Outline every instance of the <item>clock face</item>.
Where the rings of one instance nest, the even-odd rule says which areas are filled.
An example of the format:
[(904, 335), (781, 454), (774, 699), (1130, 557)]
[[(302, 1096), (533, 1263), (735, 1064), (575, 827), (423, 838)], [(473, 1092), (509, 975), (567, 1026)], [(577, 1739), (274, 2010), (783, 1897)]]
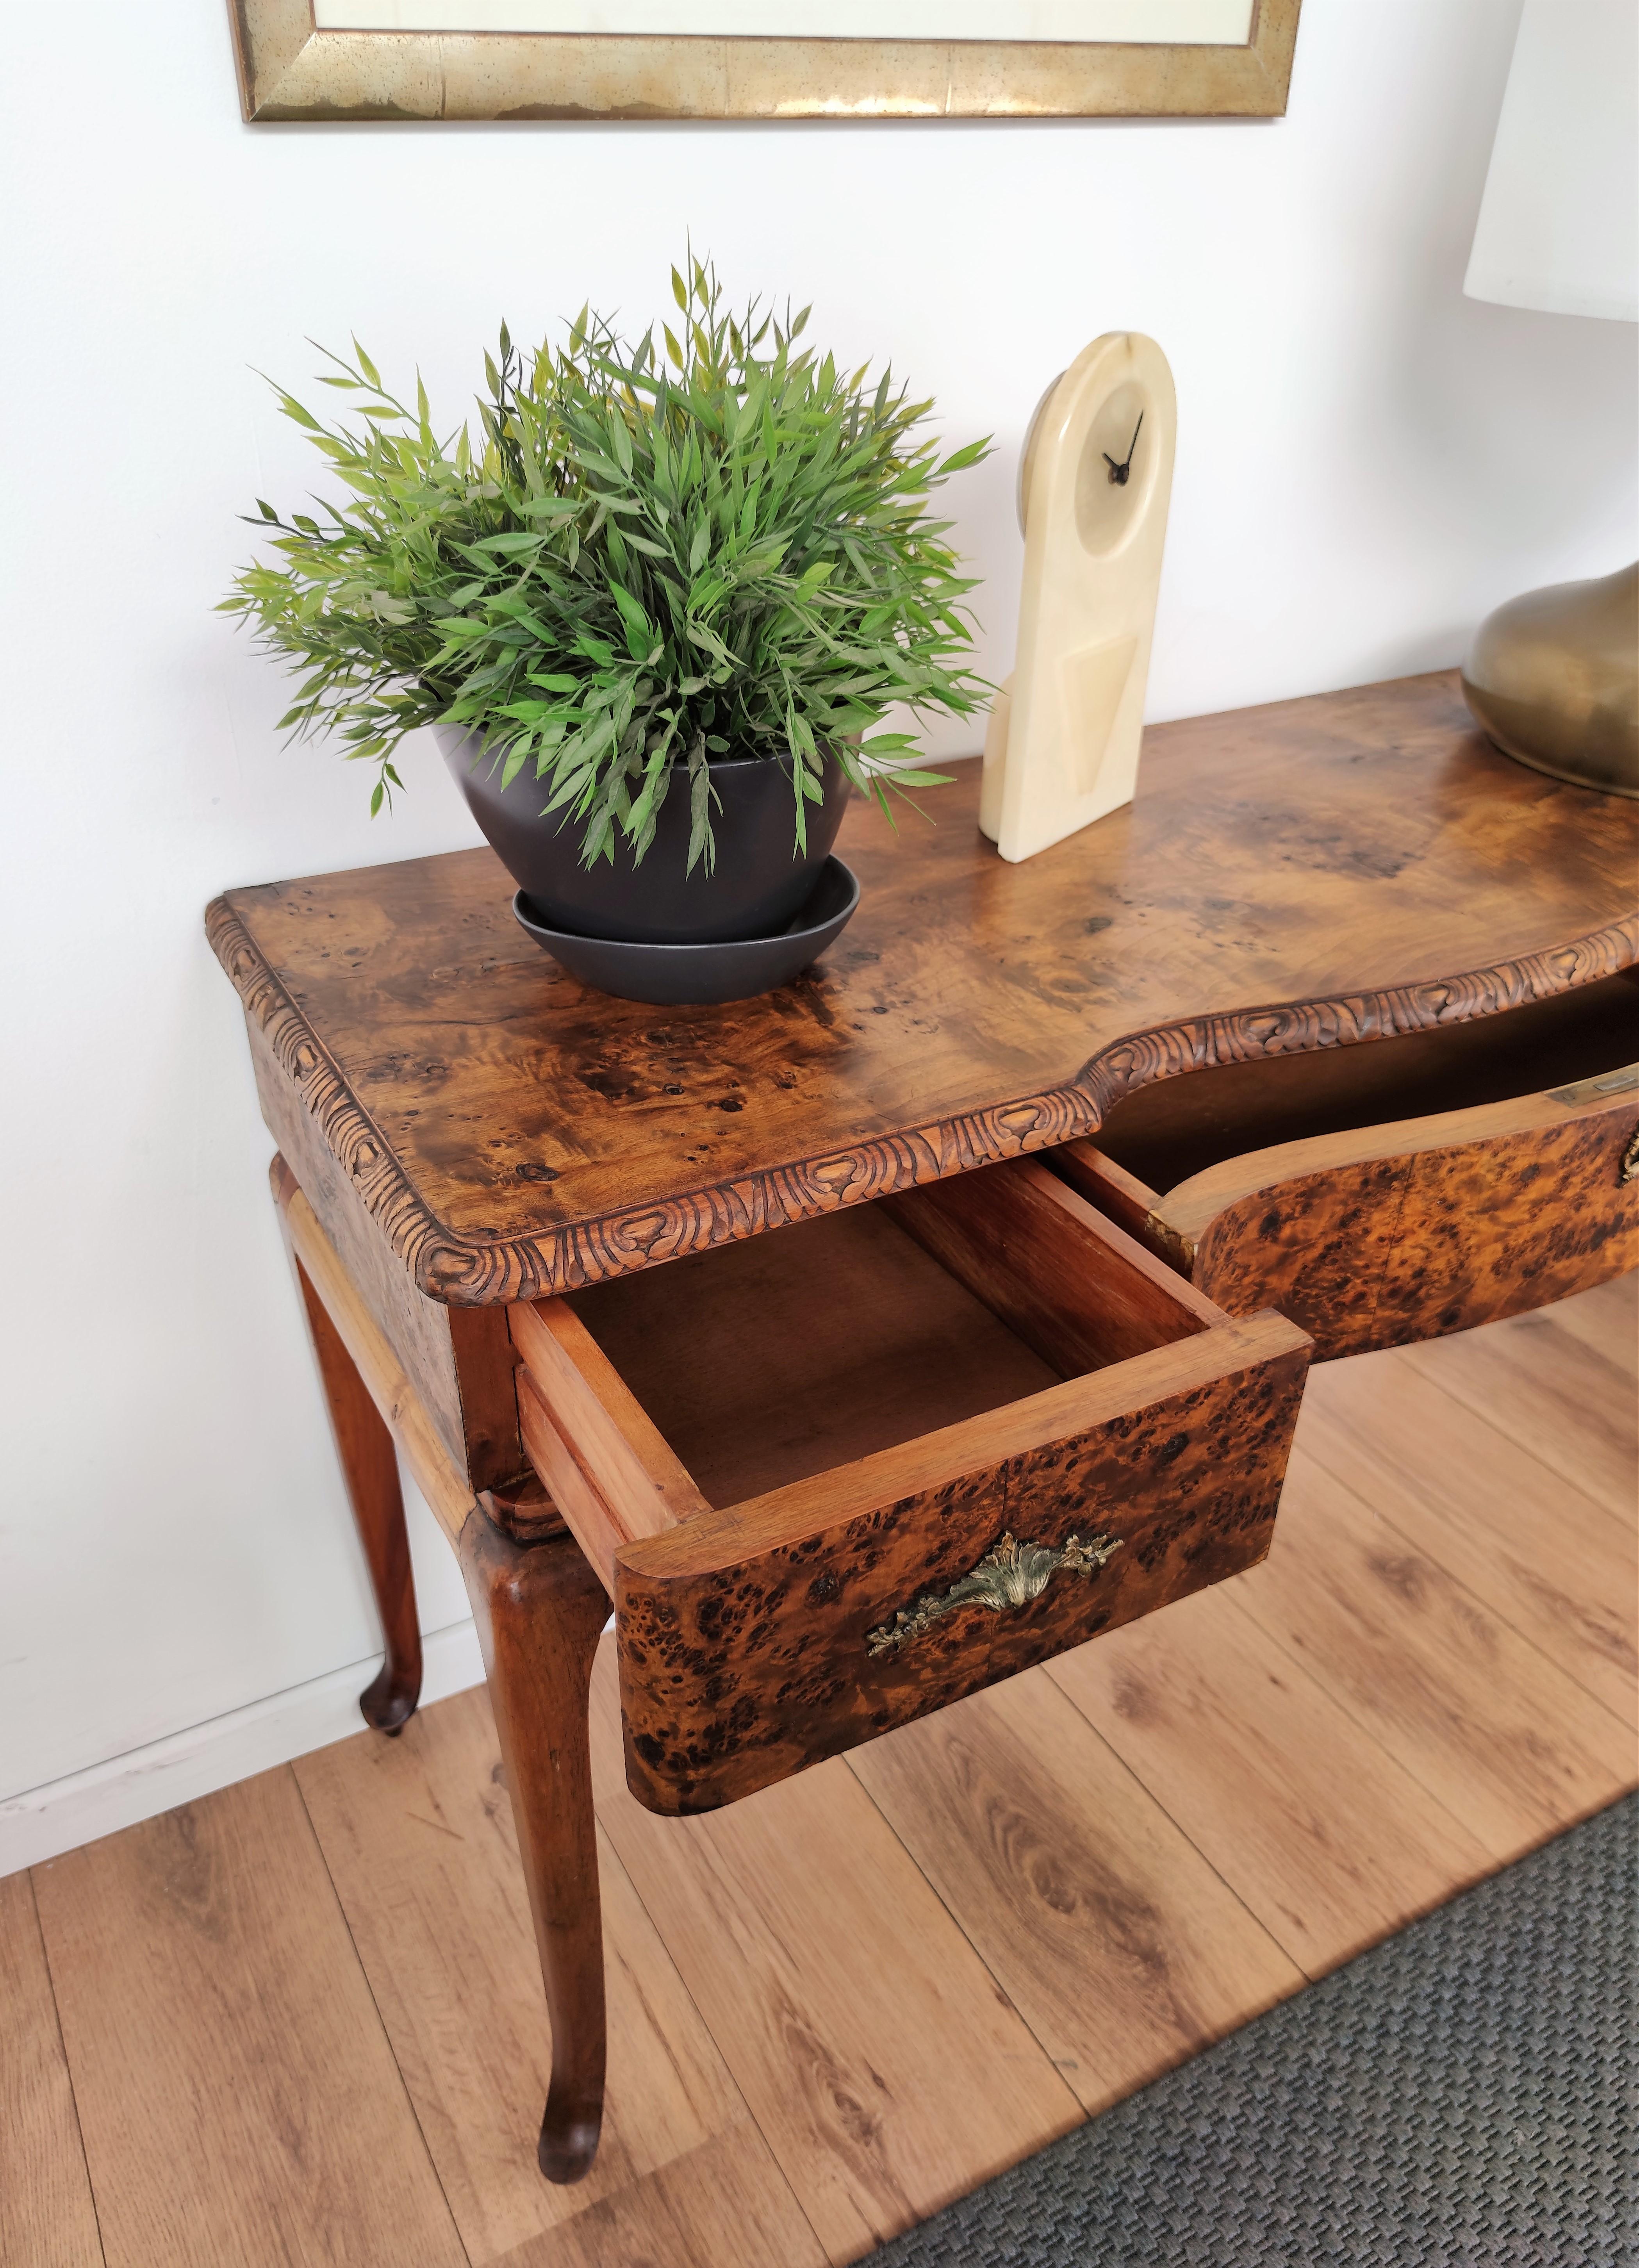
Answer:
[(1075, 501), (1077, 531), (1085, 550), (1096, 556), (1106, 556), (1119, 549), (1141, 517), (1155, 477), (1161, 437), (1146, 388), (1130, 379), (1112, 390), (1095, 411), (1077, 468)]

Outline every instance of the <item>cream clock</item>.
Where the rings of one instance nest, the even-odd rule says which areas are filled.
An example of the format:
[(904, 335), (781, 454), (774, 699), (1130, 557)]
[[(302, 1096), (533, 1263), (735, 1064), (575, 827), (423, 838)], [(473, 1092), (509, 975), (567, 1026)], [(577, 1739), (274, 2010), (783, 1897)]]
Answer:
[(1172, 473), (1177, 408), (1170, 371), (1160, 347), (1141, 334), (1110, 333), (1091, 342), (1048, 391), (1032, 420), (1021, 470), (1018, 501), (1026, 548), (1015, 666), (994, 703), (987, 734), (979, 825), (1007, 860), (1021, 861), (1128, 802), (1133, 792)]

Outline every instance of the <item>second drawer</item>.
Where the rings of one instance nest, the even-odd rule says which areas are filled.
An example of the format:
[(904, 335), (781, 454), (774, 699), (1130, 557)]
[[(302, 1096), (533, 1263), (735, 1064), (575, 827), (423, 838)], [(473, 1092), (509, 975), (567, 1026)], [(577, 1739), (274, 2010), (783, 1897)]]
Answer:
[(1317, 1359), (1361, 1353), (1464, 1330), (1567, 1297), (1639, 1264), (1639, 983), (1620, 976), (1490, 1017), (1380, 1042), (1207, 1070), (1136, 1094), (1118, 1105), (1096, 1138), (1050, 1152), (1057, 1171), (1233, 1314), (1274, 1305), (1313, 1335)]

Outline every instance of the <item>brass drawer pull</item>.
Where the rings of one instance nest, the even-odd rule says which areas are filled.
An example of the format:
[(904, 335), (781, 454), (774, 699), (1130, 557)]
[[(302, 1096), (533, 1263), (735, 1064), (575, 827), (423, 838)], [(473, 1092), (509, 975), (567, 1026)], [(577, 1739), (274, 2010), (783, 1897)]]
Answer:
[(1098, 1535), (1085, 1543), (1074, 1534), (1060, 1549), (1033, 1542), (1020, 1543), (1006, 1531), (996, 1546), (969, 1572), (941, 1594), (929, 1594), (908, 1609), (898, 1609), (892, 1623), (867, 1633), (867, 1649), (873, 1657), (898, 1649), (923, 1633), (934, 1623), (963, 1605), (978, 1605), (996, 1612), (1022, 1607), (1040, 1594), (1060, 1568), (1088, 1577), (1096, 1573), (1122, 1545), (1123, 1538)]

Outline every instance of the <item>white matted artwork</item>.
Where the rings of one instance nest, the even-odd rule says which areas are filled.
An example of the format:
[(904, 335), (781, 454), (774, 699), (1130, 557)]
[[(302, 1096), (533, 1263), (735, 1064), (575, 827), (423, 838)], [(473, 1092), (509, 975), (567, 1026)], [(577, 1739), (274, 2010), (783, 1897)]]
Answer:
[(349, 30), (778, 38), (1244, 45), (1250, 34), (1256, 0), (314, 0), (314, 23), (321, 30)]
[(501, 119), (1278, 115), (1284, 112), (1301, 0), (229, 0), (245, 117), (252, 122)]

